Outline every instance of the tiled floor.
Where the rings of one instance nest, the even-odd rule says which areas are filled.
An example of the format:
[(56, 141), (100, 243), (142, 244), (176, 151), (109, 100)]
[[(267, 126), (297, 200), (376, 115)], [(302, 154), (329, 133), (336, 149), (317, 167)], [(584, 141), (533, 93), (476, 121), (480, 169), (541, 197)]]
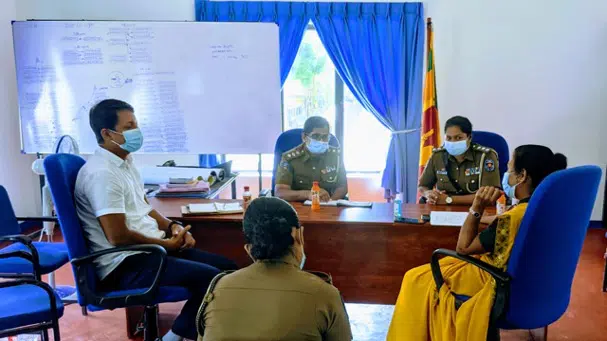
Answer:
[[(607, 243), (602, 229), (592, 229), (588, 235), (574, 281), (571, 300), (568, 310), (561, 319), (549, 327), (549, 341), (607, 341), (607, 293), (602, 293), (601, 288), (604, 264), (603, 257)], [(90, 313), (87, 317), (82, 316), (78, 306), (73, 305), (66, 308), (66, 312), (60, 323), (62, 340), (77, 341), (127, 340), (125, 328), (125, 315), (122, 309), (111, 311)], [(393, 306), (347, 304), (348, 311), (355, 340), (360, 341), (377, 341), (384, 340), (393, 310)], [(161, 304), (161, 328), (167, 331), (172, 320), (179, 311), (181, 304)], [(513, 341), (530, 340), (527, 331), (502, 331), (502, 341)], [(58, 284), (68, 284), (73, 283), (71, 269), (64, 267), (58, 272)]]

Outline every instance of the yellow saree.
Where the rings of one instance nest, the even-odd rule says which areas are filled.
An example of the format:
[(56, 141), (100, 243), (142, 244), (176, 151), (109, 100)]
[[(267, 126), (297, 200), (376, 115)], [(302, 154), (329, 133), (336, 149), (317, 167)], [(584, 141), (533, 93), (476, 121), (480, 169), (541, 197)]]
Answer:
[[(437, 291), (429, 264), (412, 269), (405, 274), (388, 333), (387, 341), (486, 341), (490, 314), (495, 294), (495, 281), (490, 275), (473, 265), (453, 258), (448, 257), (440, 260), (439, 264), (446, 283)], [(481, 260), (505, 271), (510, 253), (527, 205), (526, 203), (521, 203), (497, 218), (497, 225), (494, 252), (480, 256)], [(469, 296), (471, 297), (456, 310), (454, 294)]]

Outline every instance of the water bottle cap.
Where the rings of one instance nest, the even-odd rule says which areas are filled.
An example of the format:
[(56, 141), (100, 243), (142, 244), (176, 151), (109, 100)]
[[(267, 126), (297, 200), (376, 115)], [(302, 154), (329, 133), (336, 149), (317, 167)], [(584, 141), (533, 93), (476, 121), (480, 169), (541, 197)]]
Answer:
[(246, 192), (250, 191), (250, 187), (248, 186), (244, 186), (244, 191)]

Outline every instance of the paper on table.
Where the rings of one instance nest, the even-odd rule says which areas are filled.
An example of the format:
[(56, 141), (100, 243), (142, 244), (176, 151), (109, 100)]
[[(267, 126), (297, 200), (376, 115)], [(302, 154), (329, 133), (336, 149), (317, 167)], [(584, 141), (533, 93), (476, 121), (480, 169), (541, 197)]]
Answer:
[(216, 203), (194, 204), (188, 204), (189, 213), (197, 214), (210, 213), (235, 212), (242, 212), (242, 208), (238, 202), (233, 203)]
[(463, 226), (464, 222), (468, 216), (468, 212), (453, 212), (435, 211), (430, 212), (430, 224), (434, 226)]

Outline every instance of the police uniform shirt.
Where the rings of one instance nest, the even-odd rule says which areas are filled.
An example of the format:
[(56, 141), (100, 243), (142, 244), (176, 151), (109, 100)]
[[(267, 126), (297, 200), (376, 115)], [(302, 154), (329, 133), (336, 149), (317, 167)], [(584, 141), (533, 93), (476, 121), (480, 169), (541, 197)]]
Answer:
[(292, 190), (310, 190), (314, 181), (318, 181), (321, 188), (325, 189), (331, 196), (337, 188), (347, 185), (346, 171), (343, 164), (342, 151), (338, 148), (330, 146), (325, 154), (317, 155), (312, 155), (305, 146), (305, 144), (301, 144), (293, 149), (288, 151), (283, 154), (276, 173), (276, 184), (289, 185)]
[(435, 187), (440, 191), (445, 191), (450, 195), (465, 195), (475, 193), (480, 187), (485, 186), (501, 187), (497, 153), (494, 150), (474, 143), (464, 154), (464, 161), (460, 163), (443, 148), (435, 149), (423, 172), (419, 182), (419, 186), (431, 189)]
[(248, 267), (227, 275), (218, 280), (214, 289), (207, 296), (208, 305), (202, 313), (205, 325), (203, 337), (199, 337), (198, 341), (278, 340), (285, 341), (309, 340), (314, 341), (346, 341), (352, 339), (349, 321), (340, 293), (336, 288), (316, 275), (300, 270), (296, 259), (291, 256), (281, 260), (256, 262)]

